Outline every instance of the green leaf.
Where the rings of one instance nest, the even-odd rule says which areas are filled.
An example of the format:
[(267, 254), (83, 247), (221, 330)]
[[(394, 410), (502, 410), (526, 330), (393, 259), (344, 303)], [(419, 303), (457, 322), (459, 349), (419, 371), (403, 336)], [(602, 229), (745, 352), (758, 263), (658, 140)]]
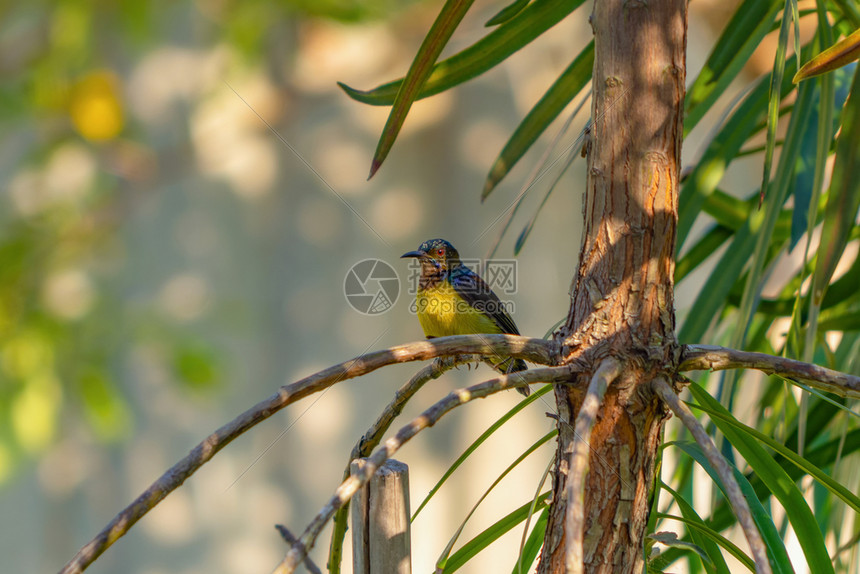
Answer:
[(848, 415), (860, 418), (860, 413), (859, 413), (836, 401), (820, 391), (808, 386), (802, 382), (787, 378), (783, 379), (787, 381), (824, 401), (829, 403)]
[(689, 386), (690, 391), (700, 405), (707, 406), (724, 417), (715, 416), (712, 420), (729, 442), (733, 445), (771, 492), (781, 503), (794, 530), (808, 563), (815, 565), (816, 572), (824, 573), (833, 572), (833, 566), (822, 535), (813, 514), (800, 491), (791, 478), (764, 448), (748, 433), (740, 431), (733, 425), (727, 423), (725, 417), (731, 417), (730, 413), (701, 387), (694, 383)]
[(481, 197), (483, 201), (509, 172), (536, 140), (579, 92), (586, 86), (591, 77), (594, 59), (594, 43), (592, 40), (566, 69), (525, 117), (507, 143), (491, 168), (486, 180)]
[[(787, 50), (789, 29), (791, 24), (791, 8), (792, 0), (786, 0), (785, 4), (771, 79), (768, 102), (765, 157), (759, 204), (764, 201), (769, 183), (776, 137), (776, 131), (781, 93), (781, 87), (785, 69), (785, 55)], [(798, 46), (796, 44), (795, 48), (799, 56)]]
[[(718, 186), (729, 166), (735, 159), (744, 144), (757, 130), (759, 125), (766, 117), (767, 96), (768, 84), (765, 78), (760, 78), (748, 95), (721, 126), (717, 134), (709, 144), (683, 185), (679, 199), (679, 213), (676, 252), (680, 251), (688, 234), (700, 212), (706, 199)], [(782, 94), (786, 95), (795, 88), (787, 79), (782, 86)], [(794, 69), (794, 58), (786, 61), (786, 69), (790, 71)]]
[[(808, 122), (801, 140), (801, 148), (797, 158), (797, 165), (794, 180), (790, 182), (789, 195), (794, 196), (794, 205), (792, 211), (792, 221), (790, 238), (788, 246), (789, 251), (793, 250), (803, 235), (808, 232), (809, 211), (813, 197), (813, 188), (819, 156), (823, 157), (822, 162), (826, 160), (829, 144), (825, 144), (821, 154), (819, 145), (820, 127), (821, 119), (819, 113), (819, 109), (823, 104), (820, 99), (818, 90), (814, 90), (813, 99), (819, 101), (814, 101), (810, 109)], [(815, 212), (811, 220), (815, 221)]]
[[(523, 204), (528, 193), (565, 155), (569, 155), (570, 150), (575, 148), (585, 134), (584, 130), (577, 139), (560, 154), (550, 161), (553, 152), (559, 147), (573, 121), (584, 108), (591, 96), (591, 89), (575, 107), (538, 161), (532, 169), (530, 174), (513, 204), (506, 209), (507, 213), (502, 228), (489, 251), (488, 259), (493, 257), (519, 209)], [(541, 206), (546, 202), (553, 189), (553, 184), (548, 189)], [(563, 173), (567, 166), (558, 171)], [(553, 182), (558, 181), (558, 174)], [(496, 219), (498, 221), (505, 212)], [(541, 207), (536, 211), (540, 212)]]
[(675, 283), (678, 284), (685, 278), (721, 246), (733, 236), (732, 230), (720, 225), (716, 225), (709, 231), (678, 260), (675, 266)]
[(492, 17), (491, 19), (486, 22), (485, 26), (490, 27), (498, 25), (509, 20), (521, 12), (528, 4), (531, 0), (515, 0), (506, 6)]
[[(473, 45), (435, 65), (416, 99), (421, 99), (441, 92), (486, 72), (541, 35), (581, 5), (585, 0), (536, 0), (515, 17), (501, 25)], [(382, 85), (367, 91), (356, 90), (342, 83), (338, 85), (353, 99), (371, 105), (389, 105), (393, 103), (403, 81), (399, 79)]]
[(373, 177), (390, 151), (411, 107), (431, 73), (436, 60), (470, 7), (474, 0), (447, 0), (441, 11), (424, 40), (415, 57), (406, 76), (397, 92), (392, 108), (374, 154), (371, 166), (369, 178)]
[(747, 221), (742, 228), (735, 233), (730, 244), (716, 265), (697, 295), (690, 312), (685, 319), (678, 333), (678, 340), (683, 343), (701, 340), (713, 319), (724, 305), (731, 288), (740, 277), (744, 268), (748, 263), (755, 246), (755, 231), (760, 227), (764, 212), (756, 211)]
[(411, 521), (414, 521), (420, 512), (426, 505), (439, 489), (464, 461), (499, 428), (516, 414), (552, 390), (552, 385), (546, 385), (526, 398), (522, 400), (496, 421), (476, 439), (446, 471), (437, 483), (428, 494), (411, 517)]
[[(738, 324), (731, 337), (729, 346), (733, 348), (743, 348), (748, 328), (756, 311), (764, 281), (763, 276), (769, 260), (773, 258), (774, 228), (782, 212), (781, 207), (785, 203), (796, 168), (796, 159), (799, 155), (813, 100), (814, 85), (807, 83), (800, 86), (776, 172), (773, 191), (767, 199), (767, 205), (751, 219), (761, 223), (756, 228), (756, 244), (738, 311)], [(724, 377), (720, 401), (725, 406), (731, 406), (737, 371), (727, 371)], [(763, 211), (764, 217), (758, 217)]]
[(709, 528), (702, 522), (698, 522), (671, 515), (666, 514), (661, 517), (675, 520), (683, 523), (694, 531), (699, 533), (712, 540), (718, 545), (724, 548), (740, 562), (750, 570), (755, 571), (754, 561), (742, 551), (739, 547), (717, 532)]
[[(750, 508), (753, 518), (767, 548), (768, 559), (775, 574), (793, 574), (794, 570), (789, 558), (781, 537), (770, 516), (762, 505), (746, 477), (732, 466), (735, 478)], [(691, 443), (677, 441), (665, 444), (676, 446), (682, 450), (696, 461), (706, 471), (717, 486), (725, 493), (725, 487), (715, 470), (711, 465), (698, 445)], [(726, 505), (728, 514), (734, 519), (731, 509)]]
[(530, 533), (521, 553), (512, 571), (512, 574), (527, 574), (529, 566), (534, 562), (543, 544), (549, 513), (549, 507), (544, 508)]
[(838, 69), (860, 58), (860, 28), (853, 33), (815, 56), (802, 66), (792, 80), (795, 83)]
[(702, 70), (696, 78), (687, 93), (685, 105), (685, 135), (691, 131), (705, 114), (712, 109), (717, 99), (725, 94), (727, 88), (748, 62), (752, 54), (769, 32), (780, 6), (779, 0), (744, 0), (743, 4), (737, 8), (733, 17), (725, 27)]
[(858, 513), (860, 513), (860, 498), (811, 462), (772, 438), (754, 428), (745, 425), (729, 414), (704, 405), (689, 403), (691, 407), (699, 409), (708, 414), (713, 419), (717, 418), (741, 432), (749, 435), (766, 445), (807, 474), (811, 476)]
[(819, 331), (823, 332), (830, 331), (855, 331), (860, 330), (860, 299), (855, 298), (855, 300), (846, 302), (826, 310), (822, 311), (818, 323)]
[(173, 369), (179, 380), (190, 388), (197, 389), (208, 389), (217, 383), (219, 378), (218, 355), (215, 350), (202, 343), (189, 342), (184, 343), (173, 350)]
[[(860, 428), (848, 432), (845, 438), (837, 437), (825, 443), (809, 448), (804, 457), (811, 463), (819, 467), (833, 465), (840, 453), (844, 456), (860, 451)], [(748, 473), (749, 478), (741, 476), (743, 483), (738, 480), (755, 516), (756, 507), (761, 507), (759, 500), (767, 500), (771, 494), (760, 478), (753, 473)], [(712, 515), (706, 522), (711, 529), (722, 531), (735, 523), (735, 517), (726, 501), (722, 501)], [(794, 481), (799, 480), (803, 473), (799, 468), (784, 459), (779, 459), (778, 462)], [(664, 552), (663, 559), (668, 563), (678, 559), (681, 555), (675, 550), (671, 549)], [(691, 448), (695, 450), (696, 446), (670, 442), (663, 445), (668, 446), (674, 444), (682, 448)], [(810, 424), (810, 433), (820, 431), (824, 424), (815, 425)], [(762, 531), (766, 544), (771, 548), (775, 547), (768, 541), (768, 535)], [(786, 444), (797, 444), (796, 438), (788, 437)], [(810, 422), (819, 409), (813, 407)], [(777, 532), (775, 543), (782, 544)], [(699, 449), (702, 460), (708, 463)], [(748, 486), (752, 487), (751, 491), (746, 490)], [(813, 439), (809, 441), (810, 445), (814, 443)]]
[(526, 458), (536, 450), (558, 434), (558, 431), (554, 429), (546, 434), (533, 444), (503, 471), (487, 489), (475, 504), (464, 519), (455, 533), (451, 538), (438, 559), (437, 558), (436, 569), (440, 570), (444, 569), (454, 545), (471, 517), (480, 505), (490, 493), (504, 478), (510, 472), (518, 466)]
[[(482, 550), (520, 523), (527, 519), (533, 505), (531, 500), (525, 503), (483, 531), (468, 542), (449, 559), (443, 573), (450, 574), (456, 571)], [(547, 507), (547, 501), (552, 494), (548, 491), (541, 495), (535, 509), (541, 510)]]
[(669, 548), (678, 548), (692, 551), (699, 557), (708, 572), (714, 572), (714, 565), (707, 554), (702, 547), (694, 543), (679, 539), (676, 533), (672, 532), (658, 532), (647, 535), (647, 537)]
[[(754, 562), (736, 547), (732, 549), (719, 541), (723, 537), (706, 526), (704, 522), (692, 506), (686, 499), (667, 485), (663, 484), (660, 487), (670, 493), (679, 506), (689, 533), (693, 540), (705, 550), (706, 554), (711, 562), (711, 566), (704, 564), (706, 570), (720, 574), (731, 573), (718, 547), (723, 546), (750, 569), (754, 571)], [(733, 550), (737, 550), (741, 556), (735, 555)], [(666, 518), (675, 518), (667, 515)], [(697, 527), (692, 526), (693, 522)]]
[(857, 188), (857, 183), (860, 179), (860, 67), (855, 66), (854, 78), (849, 98), (842, 112), (842, 124), (836, 147), (836, 155), (828, 197), (820, 243), (817, 252), (817, 263), (813, 278), (812, 297), (815, 301), (821, 301), (838, 263), (842, 256), (860, 205), (860, 195)]

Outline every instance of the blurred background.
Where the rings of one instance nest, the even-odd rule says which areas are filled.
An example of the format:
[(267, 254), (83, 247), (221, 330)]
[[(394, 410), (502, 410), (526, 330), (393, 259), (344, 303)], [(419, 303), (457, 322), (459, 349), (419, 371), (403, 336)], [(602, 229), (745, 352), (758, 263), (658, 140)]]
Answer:
[[(403, 75), (441, 3), (409, 0), (163, 1), (34, 0), (0, 5), (0, 548), (5, 572), (54, 572), (139, 493), (205, 436), (285, 383), (364, 352), (423, 338), (406, 291), (407, 263), (397, 258), (431, 236), (448, 238), (466, 258), (483, 257), (494, 243), (513, 201), (551, 139), (545, 136), (483, 206), (478, 199), (487, 171), (519, 121), (591, 37), (588, 4), (534, 43), (483, 77), (415, 105), (389, 158), (373, 180), (365, 181), (387, 110), (350, 101), (335, 82), (366, 89)], [(351, 447), (418, 365), (400, 365), (346, 382), (285, 410), (237, 440), (146, 517), (89, 569), (95, 573), (268, 573), (287, 551), (272, 525), (281, 522), (298, 534), (337, 487)], [(566, 173), (519, 257), (514, 316), (523, 334), (541, 337), (567, 312), (567, 294), (579, 249), (583, 164), (579, 161)], [(537, 402), (504, 427), (457, 472), (413, 525), (414, 570), (428, 571), (470, 506), (516, 456), (552, 427), (551, 404)], [(413, 509), (462, 450), (520, 398), (511, 392), (459, 409), (405, 447), (397, 457), (410, 465)], [(370, 316), (355, 311), (344, 297), (344, 277), (356, 262), (369, 258), (385, 260), (401, 275), (400, 297), (388, 311)], [(533, 495), (553, 448), (547, 444), (499, 486), (463, 534), (464, 541)], [(692, 4), (688, 77), (701, 66), (716, 32), (733, 8), (702, 1)], [(484, 380), (491, 371), (460, 370), (428, 385), (405, 411), (404, 424), (451, 389)], [(486, 33), (483, 25), (504, 3), (478, 1), (444, 53), (465, 48)], [(517, 528), (463, 571), (493, 572), (511, 569), (522, 531)], [(514, 239), (547, 189), (538, 185), (496, 255), (510, 259)], [(737, 161), (724, 187), (747, 195), (761, 174)], [(708, 129), (705, 123), (689, 138), (685, 153), (691, 162)], [(772, 65), (772, 52), (750, 65), (747, 81)], [(311, 555), (324, 568), (329, 539), (326, 531)], [(560, 153), (576, 139), (583, 118), (551, 153)], [(348, 542), (344, 571), (351, 571)]]

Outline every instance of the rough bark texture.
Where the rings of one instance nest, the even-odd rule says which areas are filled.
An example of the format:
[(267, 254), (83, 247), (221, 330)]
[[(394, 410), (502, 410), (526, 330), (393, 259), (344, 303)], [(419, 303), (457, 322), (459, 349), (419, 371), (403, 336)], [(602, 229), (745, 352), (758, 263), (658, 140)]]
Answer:
[[(612, 354), (624, 364), (623, 376), (609, 387), (591, 438), (591, 454), (585, 492), (585, 572), (618, 573), (643, 571), (643, 541), (654, 478), (654, 466), (666, 411), (647, 385), (660, 371), (673, 373), (679, 357), (674, 332), (673, 275), (679, 173), (683, 120), (687, 13), (685, 0), (596, 0), (591, 23), (595, 34), (593, 125), (587, 146), (589, 171), (584, 206), (584, 232), (568, 321), (557, 334), (565, 363), (575, 362), (593, 367), (602, 358)], [(560, 386), (555, 390), (560, 417), (559, 454), (554, 480), (554, 503), (538, 572), (564, 572), (565, 487), (575, 419), (583, 393)], [(580, 380), (584, 388), (592, 373), (585, 373)]]

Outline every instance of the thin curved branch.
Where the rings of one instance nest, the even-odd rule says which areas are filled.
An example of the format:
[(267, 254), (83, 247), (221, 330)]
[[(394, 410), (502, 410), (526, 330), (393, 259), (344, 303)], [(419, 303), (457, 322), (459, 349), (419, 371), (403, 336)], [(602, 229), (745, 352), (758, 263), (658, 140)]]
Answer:
[(773, 574), (767, 557), (766, 548), (746, 500), (743, 495), (730, 467), (694, 414), (679, 398), (675, 391), (661, 375), (652, 382), (652, 387), (656, 393), (668, 406), (690, 432), (723, 483), (728, 500), (749, 544), (758, 574)]
[(565, 522), (566, 550), (565, 563), (568, 574), (579, 574), (583, 572), (584, 561), (583, 542), (585, 527), (584, 507), (585, 477), (588, 471), (591, 433), (600, 407), (607, 388), (621, 373), (621, 363), (613, 357), (609, 357), (602, 361), (592, 377), (575, 422), (574, 431), (575, 438), (569, 460), (569, 472), (567, 484), (567, 510)]
[[(343, 474), (342, 481), (348, 479), (350, 475), (350, 466), (353, 460), (369, 456), (380, 442), (395, 418), (400, 415), (407, 402), (428, 382), (438, 378), (447, 371), (460, 364), (475, 361), (467, 356), (458, 357), (442, 357), (438, 358), (415, 374), (409, 381), (396, 391), (394, 399), (387, 405), (374, 423), (354, 446), (351, 452)], [(349, 501), (339, 508), (334, 516), (332, 534), (329, 552), (328, 567), (330, 572), (335, 573), (340, 572), (344, 537), (346, 532), (349, 507)]]
[[(284, 525), (277, 524), (274, 526), (286, 543), (291, 546), (299, 541)], [(314, 563), (309, 556), (306, 556), (303, 562), (304, 565), (310, 574), (322, 574), (321, 570)]]
[(849, 398), (860, 398), (860, 377), (840, 372), (813, 364), (791, 359), (769, 355), (764, 353), (741, 351), (718, 346), (702, 345), (683, 345), (679, 371), (704, 370), (755, 369), (768, 374), (773, 374), (789, 379), (798, 380), (816, 389)]
[(339, 486), (334, 495), (311, 522), (275, 571), (276, 574), (288, 574), (294, 571), (313, 546), (322, 529), (340, 507), (346, 503), (373, 475), (382, 463), (389, 458), (404, 444), (422, 430), (432, 426), (446, 413), (459, 406), (475, 399), (483, 398), (503, 390), (513, 388), (517, 385), (552, 382), (556, 383), (569, 382), (571, 375), (577, 371), (577, 367), (567, 366), (539, 368), (503, 375), (466, 388), (453, 391), (426, 410), (417, 418), (402, 428), (371, 455), (359, 473), (353, 474)]
[(313, 374), (294, 383), (280, 387), (276, 393), (255, 405), (207, 437), (186, 456), (169, 469), (133, 502), (116, 516), (96, 537), (79, 550), (73, 558), (61, 569), (60, 574), (79, 574), (85, 569), (150, 510), (180, 485), (231, 441), (293, 402), (325, 389), (338, 382), (364, 375), (389, 364), (431, 359), (441, 356), (472, 354), (484, 356), (512, 356), (540, 364), (555, 364), (557, 355), (556, 344), (547, 340), (510, 335), (460, 335), (404, 344), (365, 354)]

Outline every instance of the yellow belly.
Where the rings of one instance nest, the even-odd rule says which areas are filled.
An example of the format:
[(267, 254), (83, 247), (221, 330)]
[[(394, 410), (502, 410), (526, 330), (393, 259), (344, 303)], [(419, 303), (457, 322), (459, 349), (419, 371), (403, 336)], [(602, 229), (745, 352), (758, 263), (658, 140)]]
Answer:
[(418, 318), (426, 337), (440, 337), (460, 334), (493, 333), (503, 332), (492, 319), (470, 306), (454, 289), (447, 281), (443, 281), (434, 287), (418, 292), (416, 301)]

